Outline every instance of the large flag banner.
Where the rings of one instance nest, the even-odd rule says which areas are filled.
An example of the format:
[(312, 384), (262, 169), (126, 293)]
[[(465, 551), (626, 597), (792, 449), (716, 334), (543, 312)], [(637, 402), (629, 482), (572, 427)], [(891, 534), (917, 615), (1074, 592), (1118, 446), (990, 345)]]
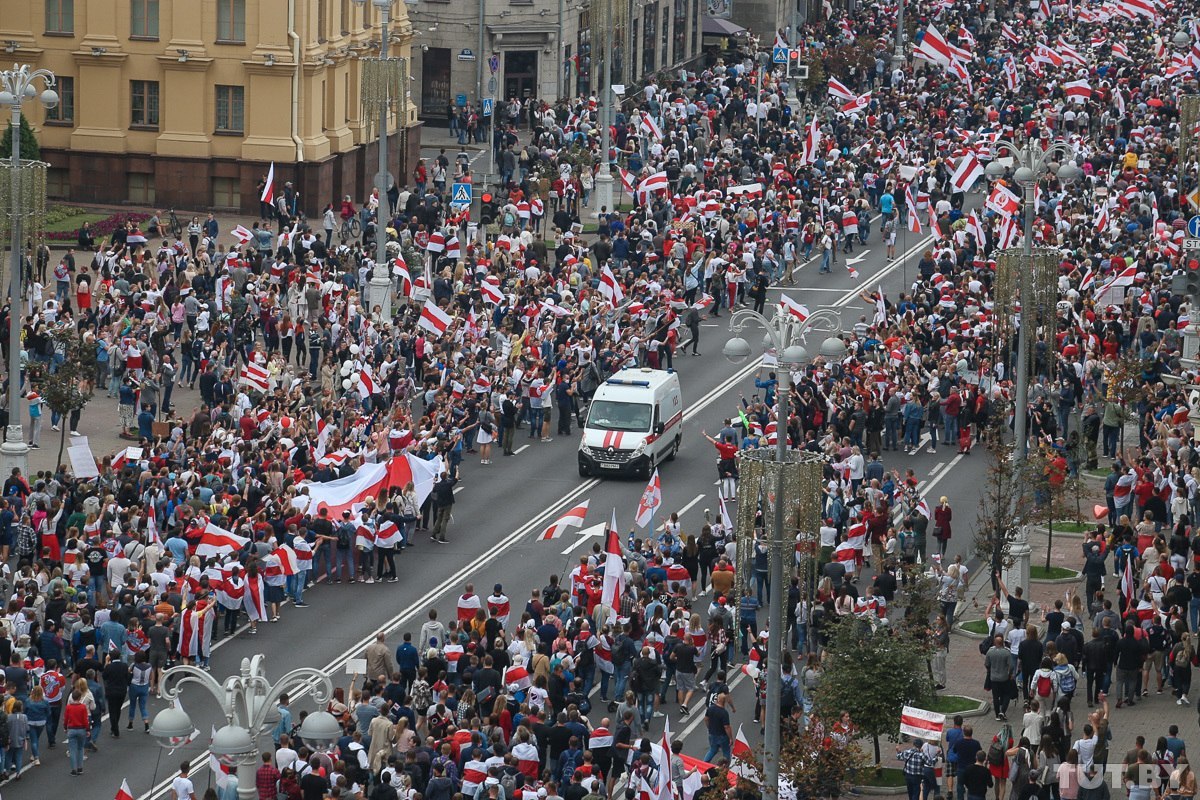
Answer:
[(416, 490), (418, 503), (423, 503), (432, 490), (434, 484), (442, 469), (441, 459), (428, 461), (409, 454), (394, 457), (383, 463), (364, 464), (351, 475), (330, 482), (301, 484), (302, 493), (293, 499), (293, 505), (303, 513), (317, 514), (322, 507), (329, 509), (329, 518), (340, 518), (341, 512), (363, 501), (368, 497), (376, 497), (381, 492), (394, 486), (403, 487), (411, 479)]
[(901, 735), (932, 741), (939, 741), (942, 736), (945, 724), (945, 714), (937, 713), (909, 706), (903, 706), (899, 731)]
[(635, 517), (636, 524), (640, 527), (646, 527), (651, 521), (662, 503), (661, 483), (658, 470), (656, 468), (647, 485), (639, 502)]

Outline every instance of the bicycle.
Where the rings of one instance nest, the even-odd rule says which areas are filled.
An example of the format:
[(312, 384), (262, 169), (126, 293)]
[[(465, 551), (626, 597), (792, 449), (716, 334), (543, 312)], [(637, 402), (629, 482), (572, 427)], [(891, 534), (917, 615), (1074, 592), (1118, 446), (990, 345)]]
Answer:
[(168, 227), (173, 236), (177, 239), (181, 239), (184, 228), (173, 209), (168, 211), (169, 217)]
[(339, 232), (339, 237), (343, 245), (349, 239), (358, 239), (361, 233), (361, 225), (356, 215), (347, 219), (343, 219)]

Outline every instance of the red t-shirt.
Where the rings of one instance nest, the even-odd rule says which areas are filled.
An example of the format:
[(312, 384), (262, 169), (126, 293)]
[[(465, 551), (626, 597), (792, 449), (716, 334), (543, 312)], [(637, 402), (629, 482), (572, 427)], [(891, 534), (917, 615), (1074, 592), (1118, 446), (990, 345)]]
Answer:
[(729, 443), (719, 442), (715, 444), (715, 446), (719, 453), (722, 460), (733, 460), (737, 453), (738, 449), (736, 445)]

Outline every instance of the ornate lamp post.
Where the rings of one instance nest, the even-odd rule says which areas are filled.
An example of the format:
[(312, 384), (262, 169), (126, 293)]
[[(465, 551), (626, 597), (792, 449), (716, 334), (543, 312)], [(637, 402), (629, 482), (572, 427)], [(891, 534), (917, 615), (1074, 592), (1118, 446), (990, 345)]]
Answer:
[[(265, 674), (265, 657), (261, 654), (242, 660), (240, 670), (220, 684), (207, 672), (191, 665), (178, 665), (164, 673), (161, 695), (171, 701), (179, 697), (184, 684), (195, 683), (205, 689), (217, 703), (226, 719), (226, 724), (216, 732), (209, 749), (224, 765), (237, 767), (238, 800), (256, 800), (255, 773), (259, 758), (258, 740), (277, 722), (276, 704), (281, 695), (291, 690), (308, 689), (319, 706), (323, 706), (332, 695), (332, 681), (322, 672), (313, 668), (303, 667), (290, 671), (272, 685)], [(178, 706), (171, 706), (158, 713), (151, 723), (150, 732), (163, 748), (175, 749), (191, 737), (195, 726), (189, 715)], [(299, 732), (306, 745), (318, 750), (330, 749), (342, 734), (341, 726), (333, 715), (325, 711), (317, 711), (307, 716)]]
[[(725, 357), (737, 364), (751, 356), (751, 344), (739, 334), (753, 325), (764, 329), (763, 347), (775, 349), (779, 360), (777, 401), (778, 405), (775, 462), (781, 466), (788, 459), (786, 423), (790, 408), (791, 368), (809, 363), (809, 354), (801, 342), (809, 329), (829, 334), (820, 347), (820, 356), (838, 361), (846, 354), (846, 346), (839, 336), (842, 329), (840, 315), (831, 309), (818, 309), (802, 320), (777, 305), (772, 319), (748, 309), (737, 310), (731, 317), (730, 328), (736, 335), (728, 341), (723, 349)], [(777, 800), (779, 793), (779, 754), (781, 743), (780, 694), (782, 683), (782, 646), (784, 634), (784, 604), (778, 600), (786, 591), (787, 576), (785, 555), (794, 549), (794, 541), (784, 539), (784, 518), (786, 486), (784, 469), (776, 470), (777, 483), (774, 489), (774, 536), (771, 542), (770, 581), (776, 594), (768, 609), (767, 701), (765, 721), (763, 796), (767, 800)]]
[[(1054, 141), (1044, 148), (1037, 141), (1028, 141), (1022, 147), (1009, 140), (998, 140), (995, 149), (996, 157), (987, 167), (987, 175), (994, 179), (1004, 176), (1008, 168), (998, 159), (1005, 152), (1014, 159), (1012, 178), (1023, 190), (1023, 245), (1014, 288), (1021, 299), (1023, 312), (1018, 332), (1018, 353), (1015, 367), (1014, 430), (1016, 446), (1013, 467), (1016, 487), (1020, 488), (1028, 452), (1029, 355), (1032, 342), (1030, 330), (1036, 326), (1031, 300), (1036, 291), (1039, 276), (1032, 273), (1043, 260), (1034, 258), (1032, 227), (1036, 213), (1035, 192), (1039, 180), (1059, 158), (1062, 162), (1055, 171), (1056, 178), (1063, 184), (1073, 183), (1083, 172), (1070, 160), (1074, 153), (1065, 141)], [(1027, 533), (1023, 525), (1019, 525), (1010, 549), (1015, 568), (1007, 584), (1014, 587), (1028, 585), (1030, 548)], [(1011, 504), (1014, 511), (1021, 491), (1013, 491)]]
[[(26, 472), (29, 448), (24, 439), (18, 399), (20, 392), (22, 233), (23, 218), (30, 215), (35, 221), (33, 228), (41, 227), (36, 222), (45, 211), (45, 162), (21, 161), (20, 148), (21, 107), (25, 101), (36, 99), (46, 110), (56, 107), (60, 98), (53, 88), (56, 82), (54, 74), (47, 69), (32, 69), (27, 65), (14, 65), (11, 70), (0, 71), (0, 106), (8, 106), (10, 113), (11, 154), (8, 166), (10, 171), (6, 209), (10, 217), (10, 237), (11, 251), (8, 378), (7, 404), (8, 420), (4, 443), (0, 447), (0, 459), (7, 474), (15, 466)], [(35, 85), (40, 80), (44, 90), (39, 95)]]
[[(390, 13), (392, 0), (369, 0), (379, 12), (381, 33), (379, 57), (361, 59), (361, 100), (364, 108), (378, 108), (378, 168), (373, 182), (379, 191), (379, 208), (377, 212), (375, 270), (370, 282), (370, 307), (379, 306), (382, 319), (391, 319), (392, 285), (387, 254), (387, 235), (384, 209), (390, 208), (387, 193), (390, 187), (391, 179), (388, 168), (388, 113), (391, 102), (397, 103), (402, 128), (407, 126), (407, 95), (408, 65), (404, 58), (388, 58)], [(359, 7), (365, 7), (367, 0), (353, 0)]]

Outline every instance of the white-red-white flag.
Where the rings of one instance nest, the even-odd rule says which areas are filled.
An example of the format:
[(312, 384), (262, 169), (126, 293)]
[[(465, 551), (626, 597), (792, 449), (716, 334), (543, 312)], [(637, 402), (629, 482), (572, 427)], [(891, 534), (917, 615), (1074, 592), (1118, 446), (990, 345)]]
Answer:
[(640, 527), (646, 527), (651, 521), (662, 503), (661, 483), (658, 469), (656, 468), (649, 481), (639, 501), (635, 516), (635, 522)]
[(423, 305), (418, 323), (418, 327), (425, 329), (437, 336), (444, 335), (452, 323), (452, 317), (437, 306), (431, 298)]
[(570, 509), (552, 524), (538, 537), (540, 541), (545, 541), (560, 538), (568, 527), (580, 528), (584, 522), (590, 501), (586, 499), (584, 502)]
[(781, 297), (781, 306), (791, 315), (801, 322), (805, 321), (810, 315), (809, 309), (804, 305), (783, 294)]

